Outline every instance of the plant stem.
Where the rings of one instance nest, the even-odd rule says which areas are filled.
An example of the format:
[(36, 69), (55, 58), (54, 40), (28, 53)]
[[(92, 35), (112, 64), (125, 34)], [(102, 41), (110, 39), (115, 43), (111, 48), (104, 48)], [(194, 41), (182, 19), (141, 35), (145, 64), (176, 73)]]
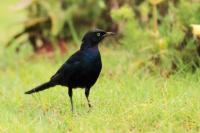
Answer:
[(72, 37), (75, 43), (78, 45), (80, 42), (78, 38), (78, 36), (74, 27), (73, 21), (70, 19), (68, 21), (69, 28), (72, 35)]
[(157, 5), (155, 4), (153, 4), (153, 18), (154, 28), (154, 32), (157, 33), (158, 33), (158, 24), (157, 19), (158, 21), (157, 9)]

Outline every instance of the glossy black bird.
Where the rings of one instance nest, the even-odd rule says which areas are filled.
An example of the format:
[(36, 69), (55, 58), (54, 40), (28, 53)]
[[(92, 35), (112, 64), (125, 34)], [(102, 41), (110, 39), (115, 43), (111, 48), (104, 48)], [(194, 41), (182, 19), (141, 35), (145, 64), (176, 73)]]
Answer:
[(34, 93), (59, 85), (68, 87), (68, 94), (70, 98), (72, 112), (73, 110), (73, 102), (72, 97), (73, 93), (72, 89), (77, 88), (84, 88), (85, 90), (85, 95), (87, 99), (88, 105), (90, 108), (91, 106), (89, 99), (89, 95), (91, 87), (94, 85), (98, 78), (102, 68), (101, 56), (99, 50), (98, 45), (104, 38), (114, 34), (111, 32), (107, 32), (98, 29), (98, 30), (89, 31), (89, 32), (84, 35), (80, 49), (71, 56), (60, 68), (50, 79), (49, 81), (38, 86), (29, 91), (25, 92), (25, 94), (30, 94)]

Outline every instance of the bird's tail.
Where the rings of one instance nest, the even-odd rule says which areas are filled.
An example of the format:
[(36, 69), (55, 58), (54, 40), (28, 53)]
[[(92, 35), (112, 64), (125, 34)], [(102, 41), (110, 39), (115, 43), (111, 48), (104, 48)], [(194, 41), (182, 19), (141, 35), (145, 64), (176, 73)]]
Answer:
[(51, 87), (55, 86), (56, 85), (50, 82), (45, 82), (47, 83), (44, 83), (24, 93), (26, 94), (30, 94), (35, 93), (41, 91), (42, 91)]

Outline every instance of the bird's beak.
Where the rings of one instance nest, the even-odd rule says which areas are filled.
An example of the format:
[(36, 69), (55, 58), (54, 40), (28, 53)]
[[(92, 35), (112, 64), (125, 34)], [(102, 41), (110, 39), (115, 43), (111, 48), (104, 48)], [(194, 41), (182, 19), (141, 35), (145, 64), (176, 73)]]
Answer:
[(107, 33), (103, 35), (103, 37), (112, 36), (116, 34), (113, 32), (105, 32)]

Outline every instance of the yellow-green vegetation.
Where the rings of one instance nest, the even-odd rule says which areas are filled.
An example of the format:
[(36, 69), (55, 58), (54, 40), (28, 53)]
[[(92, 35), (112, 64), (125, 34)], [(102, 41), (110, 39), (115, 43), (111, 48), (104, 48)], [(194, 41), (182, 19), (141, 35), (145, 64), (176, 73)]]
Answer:
[[(30, 45), (23, 45), (19, 53), (15, 53), (15, 45), (5, 49), (4, 45), (8, 38), (17, 30), (22, 28), (16, 24), (24, 18), (23, 12), (16, 13), (9, 10), (10, 5), (18, 0), (3, 1), (0, 5), (0, 11), (4, 13), (0, 15), (0, 44), (0, 133), (64, 133), (68, 132), (77, 133), (126, 133), (131, 132), (142, 133), (146, 132), (165, 133), (196, 133), (200, 132), (200, 90), (199, 86), (200, 82), (200, 69), (192, 73), (186, 71), (187, 65), (181, 65), (179, 70), (168, 78), (161, 76), (159, 68), (155, 73), (149, 72), (147, 68), (139, 69), (137, 68), (144, 65), (144, 60), (148, 57), (144, 50), (137, 49), (127, 50), (128, 47), (132, 49), (133, 44), (132, 40), (140, 43), (140, 46), (148, 46), (148, 35), (144, 34), (145, 39), (142, 41), (140, 37), (142, 30), (133, 28), (134, 33), (137, 33), (134, 39), (127, 33), (122, 41), (126, 46), (119, 46), (107, 45), (108, 40), (99, 46), (102, 54), (103, 68), (102, 72), (98, 81), (92, 89), (90, 97), (93, 108), (89, 110), (84, 94), (84, 91), (80, 89), (74, 90), (74, 97), (75, 111), (73, 114), (70, 110), (70, 104), (67, 92), (67, 88), (57, 86), (43, 92), (35, 94), (31, 96), (24, 95), (24, 92), (39, 84), (48, 80), (51, 75), (55, 73), (60, 66), (78, 47), (73, 46), (69, 47), (69, 52), (63, 55), (56, 53), (54, 58), (50, 58), (42, 55), (37, 56), (33, 53)], [(161, 48), (165, 47), (166, 40), (160, 37), (158, 41)], [(125, 7), (118, 11), (125, 11), (130, 12)], [(130, 27), (137, 27), (137, 24), (133, 23)], [(169, 26), (162, 24), (166, 28)]]
[[(31, 96), (23, 95), (24, 91), (28, 90), (38, 84), (47, 80), (57, 69), (68, 56), (63, 57), (59, 56), (55, 60), (39, 57), (25, 58), (13, 56), (8, 57), (7, 54), (1, 57), (1, 61), (0, 79), (1, 83), (0, 96), (0, 133), (23, 132), (71, 132), (75, 133), (86, 132), (122, 132), (182, 132), (200, 132), (200, 97), (199, 95), (200, 91), (199, 87), (200, 81), (200, 70), (195, 73), (178, 73), (167, 79), (157, 75), (152, 76), (144, 72), (134, 72), (131, 63), (132, 55), (124, 51), (117, 49), (113, 49), (101, 47), (103, 58), (103, 70), (97, 84), (92, 88), (91, 95), (91, 99), (93, 107), (90, 111), (87, 105), (83, 90), (79, 89), (74, 91), (75, 111), (73, 115), (70, 110), (70, 104), (66, 88), (62, 87), (55, 87), (49, 90)], [(10, 61), (4, 61), (8, 58)]]

